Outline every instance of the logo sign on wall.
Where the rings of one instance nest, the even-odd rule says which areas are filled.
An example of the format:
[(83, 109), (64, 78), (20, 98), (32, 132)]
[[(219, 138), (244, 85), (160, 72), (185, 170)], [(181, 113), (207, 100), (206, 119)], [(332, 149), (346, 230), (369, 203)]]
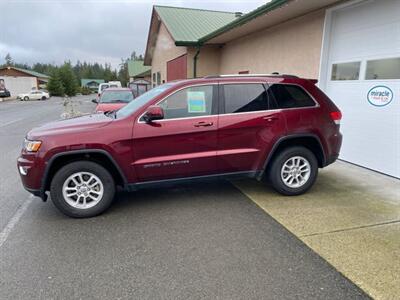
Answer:
[(369, 90), (369, 91), (367, 95), (368, 102), (372, 105), (380, 107), (388, 105), (393, 99), (394, 95), (391, 89), (385, 86), (376, 86)]

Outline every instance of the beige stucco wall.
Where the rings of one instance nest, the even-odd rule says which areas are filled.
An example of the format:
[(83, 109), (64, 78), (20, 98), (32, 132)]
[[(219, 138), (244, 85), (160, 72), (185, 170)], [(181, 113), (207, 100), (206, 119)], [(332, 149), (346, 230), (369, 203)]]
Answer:
[[(218, 75), (220, 72), (219, 68), (220, 64), (220, 46), (203, 46), (200, 51), (197, 61), (197, 77), (203, 77), (209, 75)], [(193, 78), (193, 69), (194, 65), (193, 63), (193, 59), (198, 49), (190, 47), (188, 50), (188, 59), (187, 63), (188, 63), (187, 67), (188, 73), (187, 71), (188, 78)]]
[(318, 78), (323, 31), (325, 10), (320, 10), (301, 17), (297, 18), (267, 29), (252, 34), (228, 43), (222, 48), (220, 60), (220, 74), (232, 74), (247, 70), (251, 73), (270, 73), (275, 72), (292, 74), (309, 78)]
[(188, 48), (184, 47), (176, 47), (172, 38), (167, 30), (167, 29), (163, 23), (161, 23), (157, 39), (152, 58), (152, 73), (161, 72), (161, 80), (167, 80), (167, 62), (181, 55), (186, 54)]

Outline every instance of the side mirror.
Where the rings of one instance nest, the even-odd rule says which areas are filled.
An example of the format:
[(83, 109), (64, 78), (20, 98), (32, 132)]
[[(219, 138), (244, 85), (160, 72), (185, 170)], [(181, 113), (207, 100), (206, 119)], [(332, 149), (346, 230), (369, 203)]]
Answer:
[(97, 99), (93, 99), (91, 100), (92, 102), (97, 104), (98, 103)]
[(164, 118), (164, 112), (162, 108), (162, 107), (154, 105), (149, 107), (143, 116), (145, 122), (149, 123), (155, 120), (160, 120)]

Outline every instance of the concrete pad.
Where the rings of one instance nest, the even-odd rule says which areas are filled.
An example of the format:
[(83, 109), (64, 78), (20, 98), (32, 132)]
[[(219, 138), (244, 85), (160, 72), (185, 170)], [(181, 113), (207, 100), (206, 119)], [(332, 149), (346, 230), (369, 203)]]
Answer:
[(400, 201), (400, 181), (344, 162), (340, 161), (320, 171), (319, 177), (314, 187), (305, 195), (294, 197), (285, 197), (278, 194), (263, 183), (247, 180), (234, 182), (237, 187), (279, 222), (296, 235), (350, 279), (365, 289), (367, 293), (377, 298), (390, 298), (394, 295), (400, 295), (400, 255), (399, 251)]
[(400, 295), (400, 223), (363, 228), (359, 229), (312, 236), (301, 238), (306, 244), (324, 258), (338, 270), (375, 299), (398, 299)]

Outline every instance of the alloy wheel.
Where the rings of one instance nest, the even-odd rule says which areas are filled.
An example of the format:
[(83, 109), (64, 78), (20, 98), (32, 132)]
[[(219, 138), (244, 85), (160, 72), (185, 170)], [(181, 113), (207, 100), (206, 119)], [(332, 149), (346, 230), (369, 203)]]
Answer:
[(87, 209), (93, 207), (100, 202), (103, 196), (104, 190), (104, 186), (101, 180), (95, 175), (89, 172), (77, 172), (68, 177), (65, 181), (63, 185), (62, 190), (63, 196), (66, 202), (71, 206), (75, 208), (82, 209)]

